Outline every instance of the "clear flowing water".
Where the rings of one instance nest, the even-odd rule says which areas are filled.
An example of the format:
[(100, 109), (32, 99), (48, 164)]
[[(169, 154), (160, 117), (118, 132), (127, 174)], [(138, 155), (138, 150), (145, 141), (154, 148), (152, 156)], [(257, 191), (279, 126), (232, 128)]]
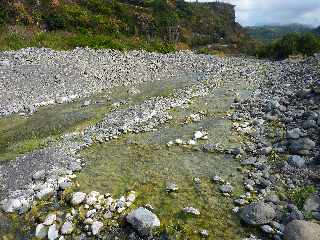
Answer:
[[(240, 145), (242, 139), (231, 131), (231, 122), (226, 117), (234, 97), (234, 92), (228, 91), (231, 86), (244, 98), (251, 90), (244, 84), (233, 85), (231, 82), (214, 90), (208, 96), (195, 99), (188, 106), (172, 109), (170, 113), (174, 117), (169, 123), (159, 127), (158, 131), (136, 134), (126, 134), (119, 138), (106, 143), (93, 145), (81, 153), (87, 161), (87, 165), (78, 176), (77, 180), (80, 185), (79, 190), (88, 192), (96, 189), (102, 193), (110, 192), (114, 197), (119, 197), (130, 190), (134, 190), (139, 194), (135, 206), (151, 204), (154, 208), (161, 221), (161, 228), (177, 239), (199, 239), (199, 229), (209, 229), (209, 239), (239, 239), (244, 235), (244, 230), (240, 225), (239, 220), (231, 213), (232, 200), (221, 195), (218, 190), (218, 186), (211, 182), (211, 176), (220, 175), (235, 187), (235, 194), (242, 194), (241, 176), (236, 170), (239, 165), (238, 161), (224, 154), (206, 153), (201, 150), (200, 145), (206, 143), (219, 143), (224, 149)], [(184, 77), (172, 81), (158, 81), (150, 83), (142, 83), (136, 87), (142, 92), (134, 96), (130, 96), (127, 91), (130, 87), (119, 87), (91, 98), (95, 103), (86, 108), (81, 107), (81, 101), (78, 102), (43, 108), (29, 118), (15, 116), (1, 119), (0, 130), (2, 136), (0, 140), (6, 142), (9, 138), (12, 143), (25, 145), (34, 138), (38, 141), (67, 132), (81, 129), (98, 121), (107, 113), (114, 109), (111, 103), (126, 99), (126, 103), (121, 108), (140, 103), (148, 97), (159, 96), (168, 96), (175, 90), (195, 83), (194, 78)], [(185, 140), (191, 139), (196, 130), (204, 130), (208, 132), (209, 140), (200, 140), (196, 146), (175, 146), (168, 148), (166, 143), (177, 138)], [(23, 239), (23, 235), (19, 235), (16, 225), (20, 221), (15, 219), (13, 224), (0, 224), (0, 232), (9, 239)], [(9, 148), (10, 143), (7, 148), (1, 149), (0, 158), (6, 160), (33, 148), (42, 147), (36, 144), (29, 146), (25, 149), (14, 147)], [(200, 210), (201, 215), (196, 217), (184, 215), (181, 211), (183, 207), (193, 206)], [(200, 111), (205, 112), (202, 121), (184, 124), (190, 114)], [(169, 194), (164, 190), (167, 182), (175, 182), (179, 188), (178, 192)], [(4, 216), (0, 215), (0, 221), (9, 222)], [(196, 177), (201, 179), (201, 184), (194, 181)], [(107, 101), (106, 95), (112, 100)]]
[[(208, 96), (194, 100), (189, 106), (175, 109), (171, 111), (173, 118), (171, 122), (153, 132), (127, 135), (103, 144), (94, 145), (82, 153), (88, 163), (86, 168), (80, 173), (77, 179), (80, 186), (79, 190), (87, 192), (94, 189), (104, 193), (109, 192), (116, 196), (120, 196), (131, 189), (139, 193), (136, 206), (151, 204), (154, 208), (162, 223), (162, 229), (169, 233), (173, 238), (184, 239), (199, 239), (199, 229), (208, 229), (210, 233), (209, 239), (240, 239), (243, 235), (243, 230), (240, 226), (238, 219), (231, 213), (232, 205), (232, 200), (222, 196), (217, 187), (210, 179), (215, 175), (219, 175), (236, 187), (234, 194), (242, 194), (241, 176), (238, 172), (239, 162), (224, 154), (202, 152), (200, 145), (206, 143), (218, 143), (225, 148), (229, 148), (239, 146), (241, 139), (231, 131), (231, 121), (226, 119), (226, 115), (235, 96), (225, 86), (214, 91)], [(179, 146), (167, 147), (166, 142), (180, 138), (184, 140), (192, 139), (193, 133), (198, 130), (204, 130), (208, 132), (209, 140), (200, 140), (196, 146)], [(183, 124), (189, 115), (199, 111), (205, 112), (206, 116), (201, 121)], [(200, 210), (201, 215), (197, 217), (184, 215), (181, 210), (189, 205)], [(175, 183), (180, 187), (177, 193), (166, 193), (166, 185), (169, 181)], [(244, 89), (239, 89), (239, 93), (245, 97), (250, 91)], [(194, 178), (200, 178), (202, 183), (195, 183)]]

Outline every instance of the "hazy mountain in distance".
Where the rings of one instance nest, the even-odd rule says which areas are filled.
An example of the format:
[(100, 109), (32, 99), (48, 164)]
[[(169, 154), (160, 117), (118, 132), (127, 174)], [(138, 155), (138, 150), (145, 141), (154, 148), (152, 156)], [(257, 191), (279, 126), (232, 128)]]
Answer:
[(320, 36), (320, 26), (316, 28), (313, 30), (313, 33), (317, 34), (316, 35)]
[(250, 36), (255, 39), (261, 41), (265, 42), (269, 42), (282, 37), (287, 34), (292, 32), (299, 33), (311, 32), (312, 31), (312, 27), (307, 25), (299, 24), (289, 24), (287, 25), (272, 25), (256, 26), (246, 27), (246, 29)]

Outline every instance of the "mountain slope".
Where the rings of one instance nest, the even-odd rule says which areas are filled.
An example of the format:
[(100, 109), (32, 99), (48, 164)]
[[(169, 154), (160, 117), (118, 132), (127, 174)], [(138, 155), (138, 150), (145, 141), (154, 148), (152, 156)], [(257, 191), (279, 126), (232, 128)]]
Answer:
[(313, 32), (314, 33), (319, 36), (320, 36), (320, 25), (319, 27), (314, 29)]
[(304, 33), (309, 32), (313, 29), (309, 26), (300, 24), (290, 24), (288, 25), (279, 25), (271, 26), (265, 25), (267, 26), (261, 26), (247, 27), (246, 29), (251, 37), (257, 40), (265, 42), (269, 42), (282, 37), (289, 33)]

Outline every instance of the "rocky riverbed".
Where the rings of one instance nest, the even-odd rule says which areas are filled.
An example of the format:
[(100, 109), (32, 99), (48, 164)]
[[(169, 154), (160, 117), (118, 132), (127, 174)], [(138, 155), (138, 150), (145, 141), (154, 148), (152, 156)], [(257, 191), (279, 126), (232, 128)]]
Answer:
[[(218, 57), (182, 52), (167, 55), (137, 51), (125, 53), (109, 50), (76, 49), (72, 51), (58, 52), (47, 49), (25, 49), (18, 51), (0, 53), (0, 115), (1, 146), (0, 157), (1, 208), (5, 214), (0, 216), (6, 224), (0, 225), (3, 239), (103, 239), (187, 238), (232, 239), (319, 239), (320, 203), (319, 190), (320, 68), (318, 56), (298, 62), (285, 61), (279, 62), (264, 61), (242, 57)], [(24, 224), (23, 228), (15, 228), (19, 224)]]

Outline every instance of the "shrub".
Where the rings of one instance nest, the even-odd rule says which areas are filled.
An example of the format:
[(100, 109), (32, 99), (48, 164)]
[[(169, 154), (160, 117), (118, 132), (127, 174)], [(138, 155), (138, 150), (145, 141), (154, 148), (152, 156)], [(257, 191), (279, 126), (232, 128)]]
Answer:
[(310, 56), (315, 53), (320, 51), (320, 39), (315, 35), (311, 33), (301, 34), (295, 33), (291, 33), (286, 35), (280, 39), (273, 42), (273, 43), (262, 46), (257, 49), (256, 54), (259, 57), (266, 58), (264, 57), (271, 58), (277, 60), (281, 60), (287, 58), (291, 55), (299, 55)]
[(292, 202), (296, 204), (299, 209), (302, 209), (305, 202), (310, 196), (316, 192), (316, 190), (314, 186), (305, 186), (307, 187), (303, 187), (289, 191), (288, 196), (288, 197)]

